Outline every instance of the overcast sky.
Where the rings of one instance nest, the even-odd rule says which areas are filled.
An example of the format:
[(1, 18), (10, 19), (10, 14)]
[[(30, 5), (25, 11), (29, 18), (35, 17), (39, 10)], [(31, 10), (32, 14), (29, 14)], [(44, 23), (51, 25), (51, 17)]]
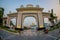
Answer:
[(37, 5), (37, 4), (41, 6), (39, 7), (43, 7), (45, 12), (46, 11), (47, 11), (53, 8), (55, 13), (59, 16), (60, 14), (59, 15), (60, 11), (60, 7), (59, 0), (0, 0), (0, 7), (3, 7), (5, 10), (4, 14), (5, 13), (6, 14), (10, 12), (8, 11), (16, 12), (16, 8), (21, 7), (19, 6), (23, 4), (24, 6), (28, 4), (30, 4)]
[(0, 7), (3, 7), (5, 10), (5, 12), (3, 13), (8, 14), (10, 12), (8, 11), (15, 12), (16, 12), (16, 8), (19, 8), (21, 4), (22, 5), (27, 6), (25, 5), (30, 4), (37, 5), (37, 4), (41, 6), (39, 7), (43, 7), (45, 12), (46, 11), (47, 11), (53, 8), (54, 9), (54, 13), (56, 13), (59, 18), (60, 16), (59, 17), (60, 13), (60, 7), (59, 0), (0, 0)]
[(8, 14), (10, 12), (8, 11), (15, 12), (16, 12), (16, 8), (19, 8), (21, 4), (22, 5), (26, 6), (28, 4), (33, 4), (34, 6), (38, 4), (40, 7), (43, 7), (45, 12), (48, 12), (48, 10), (54, 9), (54, 14), (55, 12), (59, 19), (60, 17), (60, 7), (59, 0), (0, 0), (0, 7), (3, 7), (5, 9), (4, 14)]

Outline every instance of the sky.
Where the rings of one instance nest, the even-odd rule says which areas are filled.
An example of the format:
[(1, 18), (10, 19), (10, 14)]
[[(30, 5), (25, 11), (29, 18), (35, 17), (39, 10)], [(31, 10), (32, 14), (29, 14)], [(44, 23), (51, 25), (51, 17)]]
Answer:
[[(33, 17), (28, 17), (26, 18), (25, 19), (23, 24), (24, 26), (28, 26), (32, 25), (33, 22), (36, 26), (37, 24), (36, 19)], [(28, 20), (28, 21), (27, 22), (27, 20)]]
[(59, 17), (57, 18), (60, 19), (60, 7), (59, 0), (0, 0), (0, 7), (2, 7), (5, 9), (4, 13), (5, 15), (10, 13), (9, 12), (9, 11), (13, 12), (17, 12), (16, 9), (17, 8), (21, 7), (19, 6), (22, 5), (26, 6), (28, 4), (33, 4), (35, 7), (35, 5), (39, 5), (41, 7), (45, 9), (42, 11), (47, 12), (52, 9), (53, 9), (55, 14)]

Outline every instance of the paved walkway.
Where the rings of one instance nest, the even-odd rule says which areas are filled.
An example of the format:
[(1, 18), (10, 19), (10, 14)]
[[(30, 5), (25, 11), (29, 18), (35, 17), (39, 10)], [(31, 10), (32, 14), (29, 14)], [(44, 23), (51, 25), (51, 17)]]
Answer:
[(59, 33), (59, 29), (57, 29), (53, 31), (48, 33), (49, 34), (45, 34), (41, 31), (39, 32), (35, 30), (26, 30), (22, 31), (19, 35), (12, 34), (7, 32), (3, 30), (0, 30), (0, 36), (2, 36), (3, 40), (56, 40), (59, 35), (58, 31)]

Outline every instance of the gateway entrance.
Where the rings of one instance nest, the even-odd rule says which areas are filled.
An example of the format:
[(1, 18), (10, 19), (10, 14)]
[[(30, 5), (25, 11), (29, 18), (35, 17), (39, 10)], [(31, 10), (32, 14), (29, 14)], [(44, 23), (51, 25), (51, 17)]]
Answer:
[[(21, 5), (21, 7), (15, 9), (18, 11), (13, 13), (9, 12), (9, 15), (8, 13), (6, 18), (4, 18), (3, 23), (3, 25), (5, 20), (8, 27), (10, 27), (10, 24), (11, 18), (15, 18), (16, 16), (16, 24), (15, 28), (19, 29), (24, 28), (23, 22), (24, 24), (24, 19), (27, 17), (34, 17), (37, 23), (38, 28), (44, 28), (44, 18), (50, 18), (49, 14), (50, 16), (50, 13), (48, 12), (43, 12), (43, 9), (45, 8), (42, 8), (37, 5), (38, 6), (34, 6), (31, 4), (27, 4), (29, 5), (25, 5), (27, 6), (25, 7)], [(34, 23), (33, 22), (33, 24), (34, 24)], [(36, 26), (36, 25), (35, 24), (35, 26)]]
[(22, 24), (24, 29), (35, 29), (35, 31), (38, 27), (38, 24), (35, 18), (33, 17), (32, 17), (28, 16), (30, 17), (25, 17), (24, 22), (23, 20), (23, 24)]

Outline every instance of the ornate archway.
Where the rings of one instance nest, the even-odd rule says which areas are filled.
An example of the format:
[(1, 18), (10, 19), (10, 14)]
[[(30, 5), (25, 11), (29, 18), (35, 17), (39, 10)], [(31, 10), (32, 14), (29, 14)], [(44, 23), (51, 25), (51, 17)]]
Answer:
[(22, 27), (24, 26), (22, 25), (24, 21), (25, 18), (28, 17), (34, 17), (35, 18), (39, 28), (39, 22), (37, 13), (23, 13), (22, 16), (21, 26), (22, 24), (21, 28)]
[(10, 25), (10, 19), (14, 17), (16, 17), (16, 28), (18, 29), (22, 28), (23, 25), (22, 24), (24, 20), (25, 17), (31, 16), (35, 17), (36, 20), (38, 24), (38, 28), (44, 28), (44, 17), (48, 17), (49, 19), (50, 15), (49, 17), (50, 13), (48, 12), (43, 12), (43, 9), (45, 9), (38, 6), (34, 7), (33, 5), (29, 5), (29, 3), (26, 7), (22, 7), (15, 9), (18, 11), (16, 13), (12, 13), (8, 14), (7, 19), (7, 23), (9, 27)]

